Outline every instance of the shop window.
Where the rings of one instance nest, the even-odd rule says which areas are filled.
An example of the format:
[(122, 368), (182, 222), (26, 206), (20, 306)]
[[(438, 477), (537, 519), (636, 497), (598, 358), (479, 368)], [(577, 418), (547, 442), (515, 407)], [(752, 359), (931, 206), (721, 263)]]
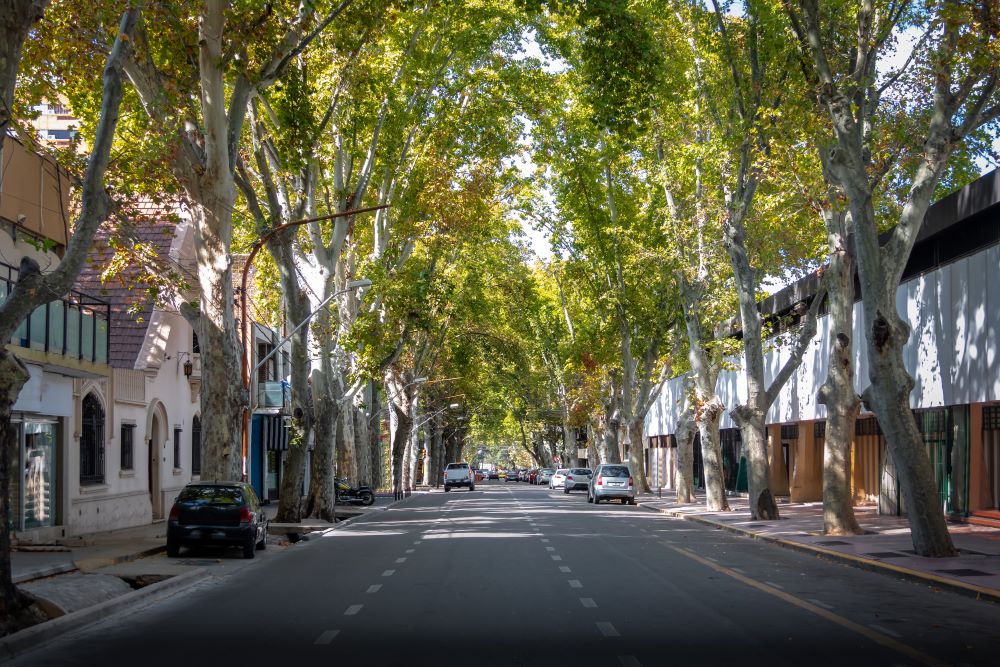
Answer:
[(104, 459), (105, 455), (104, 440), (104, 428), (105, 412), (98, 399), (91, 393), (84, 398), (82, 406), (82, 428), (80, 438), (80, 481), (81, 485), (100, 484), (104, 482)]
[(121, 470), (134, 470), (134, 440), (135, 424), (121, 424)]
[(23, 425), (24, 439), (24, 471), (22, 516), (24, 528), (29, 529), (56, 525), (57, 466), (56, 459), (57, 424), (50, 422), (29, 422)]

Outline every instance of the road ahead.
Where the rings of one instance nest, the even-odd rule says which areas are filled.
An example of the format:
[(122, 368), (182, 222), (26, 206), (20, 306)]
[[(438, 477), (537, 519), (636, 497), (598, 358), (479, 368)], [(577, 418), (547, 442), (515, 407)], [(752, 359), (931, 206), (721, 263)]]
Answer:
[(418, 496), (224, 578), (211, 579), (169, 599), (133, 609), (57, 641), (14, 662), (19, 665), (97, 665), (101, 664), (196, 665), (224, 655), (227, 664), (266, 665), (411, 665), (458, 663), (481, 665), (809, 665), (998, 665), (1000, 607), (846, 566), (628, 506), (587, 504), (583, 491), (569, 495), (523, 484), (491, 483), (467, 490)]

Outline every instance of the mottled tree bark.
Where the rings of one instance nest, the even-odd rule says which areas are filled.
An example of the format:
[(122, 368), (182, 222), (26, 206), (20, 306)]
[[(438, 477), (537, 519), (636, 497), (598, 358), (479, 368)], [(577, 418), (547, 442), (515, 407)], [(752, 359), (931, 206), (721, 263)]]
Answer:
[(694, 488), (693, 466), (694, 458), (694, 439), (697, 429), (692, 412), (689, 408), (679, 416), (675, 434), (677, 444), (675, 486), (675, 495), (677, 503), (694, 503), (696, 499)]

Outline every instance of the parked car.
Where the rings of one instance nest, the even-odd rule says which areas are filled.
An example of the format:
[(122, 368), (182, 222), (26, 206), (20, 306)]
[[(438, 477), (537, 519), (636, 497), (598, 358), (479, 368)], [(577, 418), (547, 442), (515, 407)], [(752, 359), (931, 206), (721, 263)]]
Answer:
[(477, 482), (483, 481), (485, 479), (485, 475), (483, 471), (478, 470), (474, 470), (475, 480)]
[(500, 473), (495, 469), (491, 469), (488, 474), (488, 479), (491, 480), (499, 480), (500, 476)]
[(520, 473), (517, 469), (512, 469), (507, 471), (506, 481), (510, 482), (512, 481), (514, 482), (519, 481), (519, 477)]
[(584, 490), (588, 489), (592, 474), (591, 470), (587, 468), (572, 468), (567, 471), (563, 486), (564, 493), (568, 494), (570, 491), (580, 489)]
[(544, 484), (548, 485), (554, 470), (549, 468), (543, 468), (538, 471), (535, 483), (540, 485)]
[(443, 483), (445, 492), (449, 492), (451, 488), (462, 487), (466, 487), (471, 491), (475, 491), (475, 477), (469, 464), (465, 462), (454, 462), (447, 464), (443, 474)]
[(601, 464), (595, 470), (588, 488), (588, 502), (597, 503), (615, 498), (619, 499), (622, 503), (636, 505), (633, 479), (627, 466), (623, 464)]
[(268, 524), (268, 520), (252, 486), (244, 482), (206, 482), (192, 482), (182, 488), (168, 515), (166, 549), (168, 557), (177, 557), (181, 546), (242, 546), (244, 558), (254, 558), (256, 549), (265, 549)]
[(560, 468), (555, 471), (551, 476), (548, 484), (550, 489), (562, 488), (565, 480), (566, 474), (569, 470)]

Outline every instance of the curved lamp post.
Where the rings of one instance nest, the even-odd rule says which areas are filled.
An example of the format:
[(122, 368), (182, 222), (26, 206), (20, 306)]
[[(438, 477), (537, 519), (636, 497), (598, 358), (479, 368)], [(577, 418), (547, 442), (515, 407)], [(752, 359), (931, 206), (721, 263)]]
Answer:
[[(248, 329), (247, 292), (249, 271), (256, 256), (266, 242), (281, 231), (306, 224), (366, 213), (388, 208), (388, 204), (349, 210), (338, 213), (284, 223), (269, 230), (258, 239), (252, 247), (242, 271), (241, 282), (241, 327), (242, 361), (241, 366), (242, 384), (247, 397), (243, 410), (241, 442), (242, 456), (242, 481), (247, 481), (247, 467), (250, 413), (250, 380), (251, 374), (249, 362), (251, 352)], [(360, 287), (371, 285), (371, 281), (364, 280), (351, 282), (346, 289), (336, 292), (329, 297), (300, 322), (286, 338), (268, 355), (256, 365), (257, 369), (303, 326), (310, 320), (313, 315), (328, 304), (334, 297)]]

